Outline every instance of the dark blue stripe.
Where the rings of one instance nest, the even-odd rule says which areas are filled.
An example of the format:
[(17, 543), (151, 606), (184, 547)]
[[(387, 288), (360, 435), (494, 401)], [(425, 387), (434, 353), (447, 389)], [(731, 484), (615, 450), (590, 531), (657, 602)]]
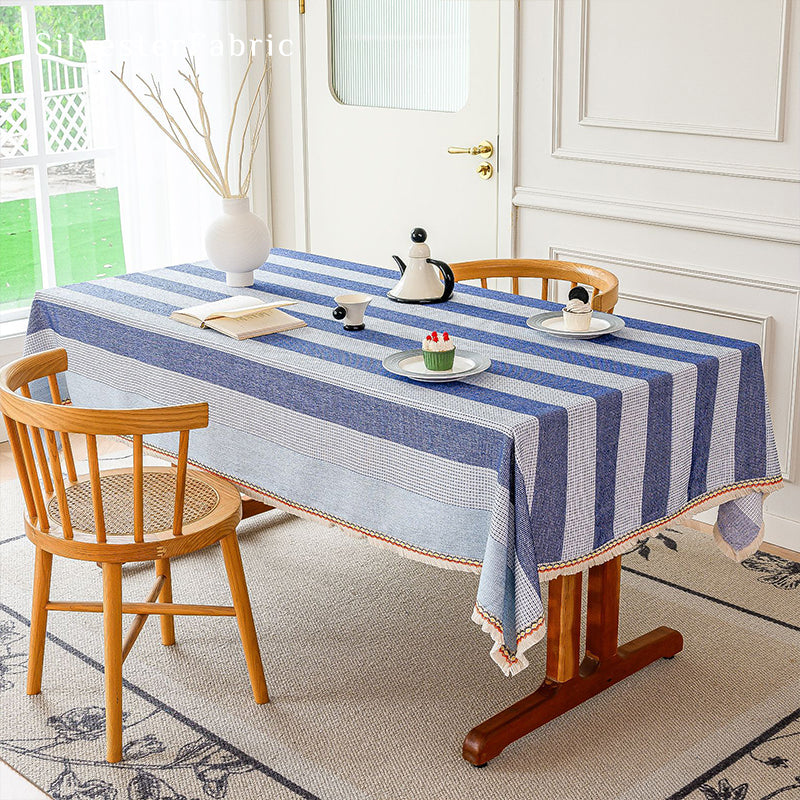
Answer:
[[(630, 328), (736, 349), (743, 349), (749, 347), (751, 343), (726, 337), (628, 317), (622, 317)], [(349, 262), (318, 255), (298, 252), (275, 247), (271, 252), (291, 259), (333, 266), (345, 270), (388, 278), (399, 277), (397, 270)], [(544, 301), (521, 295), (515, 295), (498, 290), (486, 289), (466, 284), (458, 284), (458, 291), (493, 298), (509, 303), (516, 303), (526, 307), (532, 306), (543, 308), (560, 308), (561, 304)], [(268, 259), (263, 268), (273, 269), (277, 265)]]
[(116, 279), (151, 287), (193, 298), (206, 302), (223, 299), (231, 295), (226, 293), (213, 291), (188, 284), (171, 281), (148, 272), (136, 272), (118, 276)]
[[(526, 353), (567, 363), (647, 381), (658, 375), (669, 374), (661, 370), (637, 366), (618, 361), (582, 353), (552, 345), (513, 337), (448, 322), (444, 323), (400, 310), (371, 307), (369, 312), (371, 316), (413, 327), (425, 327), (426, 323), (442, 326), (454, 335), (466, 340), (476, 341), (522, 353)], [(279, 284), (269, 284), (259, 279), (255, 281), (253, 288), (265, 292), (320, 305), (332, 306), (332, 297)], [(220, 281), (225, 279), (221, 272), (207, 268), (187, 265), (173, 268), (169, 270), (181, 271)], [(427, 313), (431, 315), (436, 306), (418, 306), (418, 314)], [(360, 336), (370, 337), (374, 332), (367, 328)], [(645, 345), (656, 351), (660, 349), (653, 346)], [(471, 308), (473, 317), (477, 309)], [(651, 355), (660, 355), (658, 351)]]
[[(621, 391), (614, 388), (524, 367), (504, 362), (493, 360), (492, 373), (576, 394), (599, 398), (610, 394), (621, 409)], [(359, 337), (379, 345), (399, 349), (408, 349), (420, 346), (417, 340), (369, 329), (358, 333)], [(332, 319), (303, 313), (293, 308), (290, 313), (306, 322), (309, 327), (335, 333), (342, 333), (341, 323)], [(180, 287), (176, 283), (144, 273), (132, 273), (129, 277), (135, 282), (175, 293)], [(193, 287), (185, 287), (196, 289), (198, 299), (209, 300), (221, 299), (227, 295)], [(120, 292), (118, 302), (128, 304), (128, 294)], [(274, 339), (271, 335), (268, 341), (272, 343)], [(297, 342), (293, 336), (292, 342)]]
[(662, 375), (649, 382), (649, 395), (647, 429), (647, 442), (644, 472), (642, 506), (642, 525), (666, 516), (670, 484), (671, 441), (672, 427), (672, 397), (673, 383), (671, 375)]
[(718, 380), (719, 361), (711, 359), (697, 365), (697, 388), (695, 405), (691, 471), (686, 502), (705, 493), (707, 489), (707, 475), (710, 444)]
[(540, 422), (535, 485), (531, 506), (531, 526), (536, 543), (536, 551), (541, 563), (559, 562), (562, 558), (566, 512), (567, 466), (567, 448), (568, 422), (566, 409), (559, 409)]
[[(417, 307), (425, 310), (420, 313), (426, 317), (430, 314), (434, 314), (440, 310), (499, 322), (520, 327), (527, 327), (524, 322), (531, 314), (531, 306), (538, 308), (556, 307), (553, 303), (525, 298), (530, 301), (516, 314), (490, 309), (485, 306), (461, 303), (456, 292), (453, 298), (447, 302), (446, 306), (421, 304)], [(334, 287), (340, 290), (345, 289), (374, 295), (376, 287), (368, 282), (315, 273), (310, 275), (307, 271), (292, 266), (267, 262), (261, 272), (269, 272)], [(185, 270), (190, 273), (195, 270)], [(331, 303), (331, 297), (326, 300)]]
[(716, 346), (740, 350), (750, 347), (752, 343), (723, 336), (716, 334), (712, 334), (644, 320), (626, 317), (622, 317), (628, 327), (634, 330), (640, 330), (708, 344)]
[[(334, 364), (339, 364), (373, 374), (386, 374), (381, 361), (345, 350), (312, 342), (301, 337), (293, 337), (276, 334), (260, 337), (254, 337), (254, 341), (265, 341), (284, 350), (300, 353)], [(547, 403), (469, 383), (428, 384), (428, 389), (444, 394), (449, 394), (528, 415), (538, 416), (556, 407)], [(177, 308), (126, 293), (101, 287), (93, 283), (73, 285), (72, 290), (124, 304), (131, 298), (137, 301), (132, 304), (147, 311), (146, 303), (151, 303), (157, 311), (167, 309), (166, 315)], [(371, 340), (394, 347), (414, 347), (416, 342), (373, 331), (370, 335)], [(299, 313), (295, 311), (294, 315), (307, 321), (311, 327), (336, 331), (341, 331), (341, 325), (333, 321)], [(499, 374), (508, 372), (511, 377), (525, 373), (525, 369), (511, 365), (499, 364)], [(565, 380), (548, 374), (530, 372), (557, 382)], [(588, 390), (595, 392), (604, 388), (576, 382)], [(396, 377), (404, 382), (415, 383), (410, 379)]]
[[(417, 410), (399, 402), (384, 401), (356, 391), (334, 386), (273, 367), (256, 363), (229, 353), (122, 324), (82, 311), (37, 299), (31, 307), (28, 334), (49, 328), (62, 335), (119, 355), (250, 395), (267, 402), (430, 453), (469, 464), (497, 469), (496, 455), (508, 438), (503, 434), (475, 423), (440, 417), (433, 412)], [(436, 385), (446, 393), (457, 393), (469, 384)], [(542, 403), (538, 413), (553, 408)], [(382, 368), (379, 361), (374, 360), (374, 372)], [(344, 360), (357, 358), (343, 352)]]
[(766, 476), (766, 406), (763, 373), (759, 346), (752, 344), (742, 351), (741, 370), (740, 374), (735, 436), (735, 481), (740, 481)]
[(597, 399), (596, 451), (595, 484), (595, 531), (594, 538), (595, 548), (599, 547), (611, 540), (614, 534), (613, 526), (615, 505), (615, 492), (617, 468), (617, 460), (621, 421), (622, 397), (621, 393), (606, 395)]

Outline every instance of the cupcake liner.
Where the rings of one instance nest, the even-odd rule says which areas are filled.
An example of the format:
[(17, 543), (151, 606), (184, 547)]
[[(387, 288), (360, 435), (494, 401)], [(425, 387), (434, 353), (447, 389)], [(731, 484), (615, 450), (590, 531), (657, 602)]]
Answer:
[(445, 351), (431, 351), (423, 350), (423, 358), (426, 369), (433, 371), (444, 371), (452, 369), (455, 355), (455, 348)]

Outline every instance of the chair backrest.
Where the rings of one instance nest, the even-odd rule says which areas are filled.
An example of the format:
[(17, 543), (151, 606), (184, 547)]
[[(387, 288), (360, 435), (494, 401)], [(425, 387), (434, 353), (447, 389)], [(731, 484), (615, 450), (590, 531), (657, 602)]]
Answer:
[(618, 299), (618, 279), (612, 272), (599, 267), (578, 263), (548, 260), (526, 259), (497, 259), (456, 263), (451, 265), (456, 281), (479, 279), (483, 288), (487, 288), (487, 278), (512, 278), (512, 292), (519, 295), (519, 278), (536, 278), (542, 280), (541, 299), (549, 300), (549, 280), (560, 280), (569, 281), (572, 288), (580, 284), (592, 287), (591, 305), (595, 310), (612, 313)]
[[(97, 445), (97, 435), (131, 436), (133, 444), (133, 533), (135, 542), (144, 542), (144, 493), (143, 436), (147, 434), (180, 432), (172, 534), (182, 536), (182, 529), (190, 430), (206, 427), (208, 423), (208, 407), (206, 403), (143, 409), (90, 409), (63, 404), (56, 375), (67, 370), (66, 350), (56, 349), (16, 360), (0, 370), (0, 404), (29, 518), (42, 532), (49, 532), (51, 527), (46, 502), (55, 492), (63, 538), (73, 539), (73, 531), (65, 487), (78, 481), (69, 434), (85, 435), (96, 539), (98, 543), (106, 543), (106, 536)], [(41, 378), (47, 378), (52, 402), (41, 402), (31, 398), (30, 383)], [(62, 457), (67, 476), (62, 471)]]

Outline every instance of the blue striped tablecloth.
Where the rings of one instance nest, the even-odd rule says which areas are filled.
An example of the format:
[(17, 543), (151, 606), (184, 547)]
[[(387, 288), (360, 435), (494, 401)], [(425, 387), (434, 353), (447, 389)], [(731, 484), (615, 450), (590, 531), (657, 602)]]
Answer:
[[(758, 345), (629, 318), (622, 332), (593, 340), (563, 341), (529, 329), (524, 322), (532, 314), (555, 304), (460, 284), (452, 300), (440, 305), (399, 305), (384, 297), (399, 277), (394, 270), (274, 249), (251, 289), (228, 289), (222, 273), (204, 266), (183, 265), (38, 292), (31, 310), (26, 353), (64, 346), (69, 354), (68, 392), (74, 404), (117, 407), (209, 401), (211, 426), (191, 434), (191, 461), (235, 480), (251, 495), (326, 520), (435, 565), (481, 572), (473, 618), (493, 638), (492, 657), (509, 675), (526, 667), (525, 650), (545, 635), (539, 580), (573, 572), (623, 553), (635, 539), (685, 515), (719, 505), (716, 540), (728, 555), (741, 559), (756, 549), (762, 537), (762, 501), (781, 481)], [(240, 342), (167, 319), (174, 309), (234, 294), (299, 300), (289, 311), (309, 324), (306, 328)], [(461, 382), (425, 385), (385, 373), (381, 361), (390, 352), (417, 347), (430, 329), (447, 330), (459, 345), (491, 357), (491, 370)], [(344, 289), (372, 293), (365, 332), (349, 333), (332, 317), (333, 297)], [(152, 447), (175, 453), (176, 437), (152, 437)]]

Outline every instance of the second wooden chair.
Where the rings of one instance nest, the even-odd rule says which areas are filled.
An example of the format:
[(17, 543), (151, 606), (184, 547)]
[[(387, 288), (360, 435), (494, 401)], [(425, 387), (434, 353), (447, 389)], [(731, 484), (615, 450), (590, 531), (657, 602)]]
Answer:
[(598, 311), (612, 313), (618, 299), (618, 279), (612, 272), (599, 267), (578, 263), (549, 260), (527, 259), (499, 259), (462, 262), (451, 265), (456, 281), (480, 279), (482, 287), (487, 289), (487, 278), (512, 278), (512, 293), (519, 294), (519, 278), (532, 278), (541, 280), (541, 299), (547, 300), (553, 299), (549, 295), (550, 281), (567, 280), (573, 287), (579, 284), (592, 287), (591, 302), (593, 308)]
[[(256, 703), (269, 701), (236, 532), (243, 511), (237, 487), (208, 473), (188, 469), (189, 430), (208, 426), (208, 404), (125, 410), (81, 408), (62, 404), (56, 375), (67, 369), (67, 353), (61, 348), (20, 359), (0, 370), (0, 408), (3, 414), (25, 502), (25, 533), (36, 547), (27, 686), (27, 694), (40, 693), (48, 612), (52, 611), (99, 612), (103, 614), (107, 761), (123, 759), (122, 664), (150, 614), (160, 616), (162, 644), (175, 644), (174, 615), (236, 616)], [(170, 559), (220, 542), (233, 601), (233, 606), (173, 604)], [(50, 581), (53, 555), (102, 565), (103, 602), (50, 600)], [(154, 561), (156, 581), (144, 602), (122, 602), (122, 564)], [(99, 471), (97, 435), (131, 436), (133, 441), (133, 468)], [(177, 468), (143, 466), (143, 435), (179, 432)], [(89, 475), (77, 475), (69, 434), (85, 435)], [(31, 399), (30, 383), (46, 377), (51, 391), (51, 404)], [(122, 614), (135, 615), (125, 640), (122, 635)]]

